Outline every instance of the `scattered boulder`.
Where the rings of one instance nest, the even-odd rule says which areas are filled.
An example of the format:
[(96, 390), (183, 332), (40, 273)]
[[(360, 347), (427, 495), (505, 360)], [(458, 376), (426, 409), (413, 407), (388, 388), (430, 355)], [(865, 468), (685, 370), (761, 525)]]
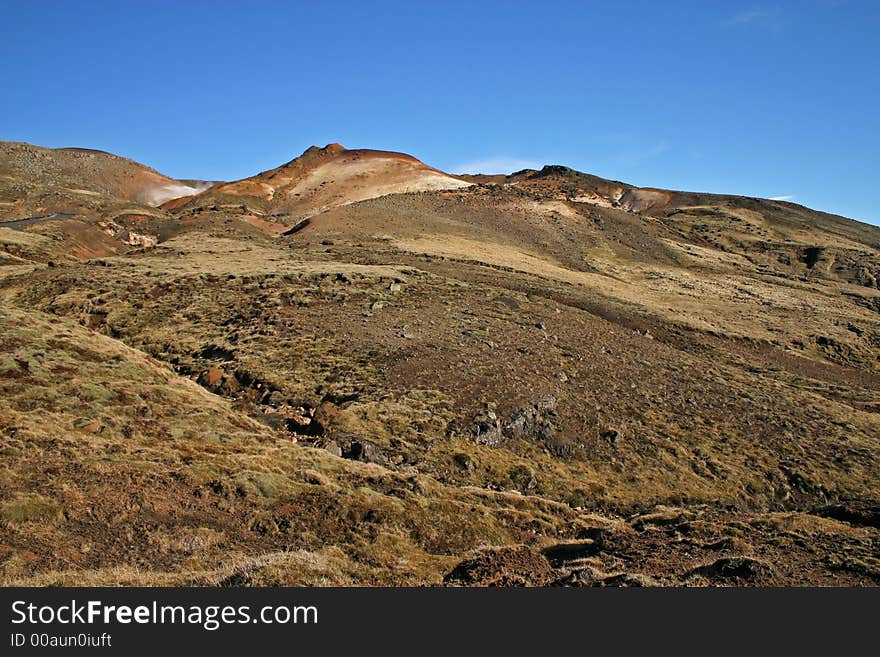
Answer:
[(320, 403), (313, 413), (310, 424), (310, 430), (315, 435), (324, 435), (331, 432), (334, 422), (340, 411), (336, 405), (329, 401), (325, 401)]
[(484, 410), (474, 417), (472, 426), (470, 430), (470, 438), (474, 443), (492, 446), (497, 446), (501, 441), (503, 437), (502, 432), (501, 423), (496, 413), (494, 404), (487, 404)]
[(615, 445), (619, 443), (622, 439), (622, 434), (618, 430), (614, 429), (609, 429), (604, 432), (603, 436), (610, 444)]
[(519, 438), (537, 441), (547, 441), (552, 439), (556, 432), (555, 424), (558, 420), (556, 412), (556, 399), (552, 397), (547, 397), (530, 406), (517, 409), (511, 414), (504, 426), (504, 434), (512, 438)]
[(501, 295), (496, 297), (495, 301), (499, 302), (504, 305), (511, 310), (519, 310), (520, 306), (519, 302), (515, 299), (509, 296), (505, 295)]
[(259, 419), (265, 424), (271, 428), (277, 430), (285, 428), (286, 426), (285, 418), (281, 414), (274, 412), (268, 412), (259, 416)]
[(382, 451), (376, 444), (372, 442), (357, 436), (347, 435), (336, 435), (333, 440), (341, 447), (341, 456), (347, 459), (384, 465), (388, 462)]
[(343, 457), (343, 452), (341, 446), (335, 440), (323, 438), (314, 442), (313, 446), (317, 448), (322, 449), (337, 457)]
[(224, 371), (217, 367), (211, 367), (200, 375), (198, 382), (201, 385), (211, 390), (214, 390), (220, 387), (224, 377)]
[(302, 406), (298, 406), (292, 407), (285, 404), (283, 408), (285, 419), (285, 423), (287, 430), (291, 433), (298, 435), (315, 435), (315, 428), (312, 424), (312, 410)]
[(504, 435), (511, 438), (519, 438), (543, 443), (544, 447), (552, 454), (558, 458), (567, 459), (573, 455), (575, 447), (571, 440), (557, 431), (558, 416), (556, 412), (556, 399), (551, 396), (538, 401), (530, 406), (519, 408), (512, 412), (504, 426)]
[(650, 576), (639, 573), (607, 573), (593, 567), (585, 566), (572, 571), (556, 582), (556, 586), (585, 587), (609, 587), (636, 588), (657, 587), (662, 585), (658, 580)]

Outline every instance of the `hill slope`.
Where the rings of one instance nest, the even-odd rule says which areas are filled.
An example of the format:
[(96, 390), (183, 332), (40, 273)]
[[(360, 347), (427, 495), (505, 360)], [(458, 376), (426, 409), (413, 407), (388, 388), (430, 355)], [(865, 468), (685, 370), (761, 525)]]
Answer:
[[(164, 204), (156, 246), (72, 242), (67, 220), (0, 229), (0, 422), (5, 459), (0, 470), (0, 581), (7, 583), (359, 584), (718, 585), (875, 584), (880, 581), (880, 289), (876, 286), (879, 229), (790, 204), (759, 199), (643, 189), (554, 166), (505, 177), (446, 177), (405, 156), (330, 148), (312, 150), (277, 170)], [(69, 257), (46, 265), (64, 244)]]
[(92, 207), (96, 199), (104, 199), (156, 206), (169, 199), (198, 193), (202, 185), (181, 183), (132, 160), (92, 149), (72, 148), (49, 149), (16, 142), (0, 142), (0, 219), (33, 216), (41, 212), (66, 212), (85, 207)]

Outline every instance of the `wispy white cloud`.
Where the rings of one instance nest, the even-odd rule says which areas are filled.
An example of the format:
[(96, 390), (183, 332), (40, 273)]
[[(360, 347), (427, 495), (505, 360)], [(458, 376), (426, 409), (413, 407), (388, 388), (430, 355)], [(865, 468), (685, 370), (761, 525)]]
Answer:
[(664, 139), (659, 141), (652, 147), (643, 153), (643, 158), (650, 158), (657, 157), (661, 155), (669, 150), (670, 145), (668, 141)]
[(780, 201), (792, 201), (795, 199), (795, 195), (782, 195), (778, 196), (770, 197), (769, 200)]
[(542, 168), (543, 164), (536, 161), (502, 156), (494, 156), (461, 164), (452, 168), (452, 173), (459, 174), (473, 173), (494, 174), (509, 174), (524, 169), (538, 169)]
[(653, 143), (654, 144), (643, 145), (637, 149), (627, 149), (626, 151), (619, 153), (616, 159), (619, 163), (631, 166), (636, 166), (647, 160), (659, 157), (670, 150), (670, 143), (665, 138)]
[(780, 15), (780, 11), (778, 7), (774, 6), (770, 7), (766, 6), (756, 6), (733, 15), (724, 21), (724, 25), (731, 26), (760, 25), (768, 25), (776, 23)]

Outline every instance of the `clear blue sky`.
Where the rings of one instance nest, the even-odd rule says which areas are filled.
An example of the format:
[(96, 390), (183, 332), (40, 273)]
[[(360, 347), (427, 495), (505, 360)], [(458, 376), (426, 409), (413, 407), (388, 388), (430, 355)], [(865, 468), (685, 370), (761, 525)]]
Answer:
[(358, 2), (54, 2), (0, 0), (0, 138), (51, 146), (83, 145), (129, 156), (176, 177), (236, 179), (285, 162), (310, 145), (337, 141), (347, 146), (405, 151), (443, 169), (513, 169), (553, 162), (639, 185), (790, 198), (809, 206), (880, 224), (880, 1), (806, 0), (795, 2), (528, 2), (508, 1)]

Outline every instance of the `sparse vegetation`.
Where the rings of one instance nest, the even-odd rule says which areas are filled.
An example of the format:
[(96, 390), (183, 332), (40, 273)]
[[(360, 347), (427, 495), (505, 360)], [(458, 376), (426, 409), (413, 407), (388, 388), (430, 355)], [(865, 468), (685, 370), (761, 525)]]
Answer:
[(13, 524), (33, 522), (38, 523), (47, 523), (51, 524), (62, 519), (63, 515), (60, 506), (54, 501), (36, 493), (30, 494), (18, 493), (13, 499), (3, 502), (0, 508), (0, 518), (7, 523)]
[[(121, 213), (121, 200), (80, 194), (79, 219), (0, 232), (0, 583), (161, 585), (390, 584), (861, 584), (876, 583), (880, 530), (870, 520), (880, 482), (880, 416), (873, 410), (880, 381), (880, 291), (875, 286), (880, 240), (877, 230), (788, 205), (729, 197), (644, 193), (613, 183), (558, 167), (464, 188), (383, 195), (316, 213), (302, 230), (285, 237), (244, 216), (289, 223), (304, 199), (254, 196), (251, 183), (140, 211), (160, 243), (155, 248), (131, 248), (94, 227), (107, 212)], [(821, 243), (822, 257), (809, 264), (801, 256)], [(832, 503), (844, 511), (822, 515)]]

